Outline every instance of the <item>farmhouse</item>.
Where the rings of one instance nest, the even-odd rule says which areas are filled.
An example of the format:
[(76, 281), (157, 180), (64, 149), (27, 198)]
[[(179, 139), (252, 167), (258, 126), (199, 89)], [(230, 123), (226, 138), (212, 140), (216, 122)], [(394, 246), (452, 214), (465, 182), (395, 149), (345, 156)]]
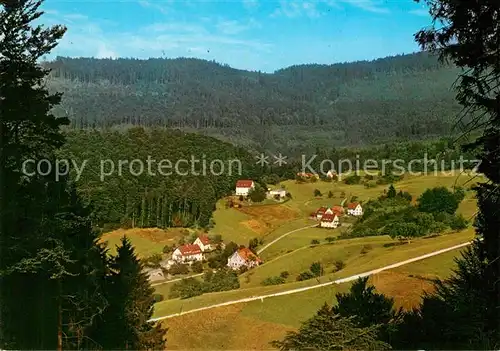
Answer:
[(202, 252), (207, 252), (211, 251), (215, 249), (214, 245), (212, 245), (211, 241), (207, 235), (200, 235), (194, 242), (193, 244), (199, 246)]
[(199, 261), (203, 260), (203, 253), (199, 245), (192, 244), (188, 244), (179, 247), (173, 252), (172, 256), (172, 260), (173, 260), (179, 263), (191, 262), (195, 261)]
[(329, 228), (337, 228), (339, 225), (339, 216), (338, 218), (337, 214), (328, 214), (330, 213), (323, 215), (322, 219), (321, 217), (320, 227)]
[(238, 180), (236, 184), (236, 187), (235, 192), (237, 196), (248, 196), (248, 194), (250, 190), (255, 188), (255, 185), (253, 181), (251, 180)]
[(360, 216), (364, 213), (360, 204), (356, 202), (353, 203), (349, 203), (348, 205), (348, 209), (347, 211), (349, 215), (356, 216)]
[(250, 249), (246, 248), (242, 248), (235, 251), (233, 255), (228, 258), (227, 266), (235, 270), (240, 268), (244, 266), (251, 268), (258, 265), (262, 262), (260, 258), (253, 253)]
[(280, 190), (272, 190), (268, 191), (267, 196), (269, 198), (274, 198), (275, 196), (279, 196), (281, 198), (285, 198), (286, 196), (286, 190), (282, 189), (278, 189)]
[(321, 219), (324, 214), (325, 214), (327, 210), (328, 212), (328, 208), (323, 206), (324, 207), (320, 207), (316, 212), (316, 219), (319, 220)]

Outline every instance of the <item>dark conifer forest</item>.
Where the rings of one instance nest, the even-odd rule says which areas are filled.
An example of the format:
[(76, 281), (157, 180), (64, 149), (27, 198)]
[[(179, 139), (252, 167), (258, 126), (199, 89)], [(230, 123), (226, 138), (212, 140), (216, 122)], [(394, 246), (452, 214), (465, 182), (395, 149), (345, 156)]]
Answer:
[(459, 130), (454, 124), (461, 109), (455, 100), (451, 86), (460, 72), (456, 67), (439, 63), (436, 57), (423, 52), (368, 61), (327, 65), (308, 64), (289, 67), (270, 74), (239, 70), (213, 62), (197, 59), (125, 59), (59, 58), (45, 64), (53, 70), (47, 83), (52, 90), (64, 93), (62, 103), (55, 112), (70, 118), (72, 128), (104, 128), (115, 126), (167, 127), (204, 133), (239, 144), (267, 150), (286, 149), (287, 153), (304, 152), (304, 147), (362, 145), (398, 140), (417, 139), (448, 135)]

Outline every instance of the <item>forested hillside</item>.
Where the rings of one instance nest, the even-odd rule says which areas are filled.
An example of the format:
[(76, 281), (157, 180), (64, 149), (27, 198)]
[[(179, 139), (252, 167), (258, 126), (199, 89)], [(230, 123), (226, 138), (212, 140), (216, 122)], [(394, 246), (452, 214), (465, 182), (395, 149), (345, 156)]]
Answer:
[(64, 92), (63, 102), (56, 113), (69, 115), (74, 128), (102, 128), (119, 125), (162, 126), (200, 132), (240, 144), (271, 150), (303, 151), (306, 144), (311, 147), (326, 145), (333, 146), (356, 145), (400, 139), (419, 139), (432, 136), (448, 135), (452, 129), (456, 115), (460, 110), (450, 89), (458, 74), (458, 69), (438, 63), (437, 59), (425, 53), (418, 53), (362, 62), (328, 65), (306, 65), (294, 66), (269, 74), (238, 70), (213, 62), (195, 59), (151, 59), (147, 60), (127, 59), (59, 58), (46, 64), (53, 70), (49, 82), (50, 89)]
[[(142, 128), (132, 128), (123, 133), (100, 131), (80, 131), (70, 132), (67, 136), (68, 141), (59, 152), (59, 159), (71, 158), (84, 171), (79, 175), (75, 173), (73, 177), (83, 198), (93, 205), (95, 223), (102, 227), (106, 225), (120, 226), (159, 227), (208, 225), (216, 200), (231, 192), (237, 179), (258, 176), (254, 173), (254, 160), (246, 151), (209, 137), (162, 129), (147, 132)], [(240, 160), (241, 170), (237, 162), (231, 160)], [(151, 159), (148, 166), (148, 155)], [(76, 167), (71, 167), (74, 173)]]

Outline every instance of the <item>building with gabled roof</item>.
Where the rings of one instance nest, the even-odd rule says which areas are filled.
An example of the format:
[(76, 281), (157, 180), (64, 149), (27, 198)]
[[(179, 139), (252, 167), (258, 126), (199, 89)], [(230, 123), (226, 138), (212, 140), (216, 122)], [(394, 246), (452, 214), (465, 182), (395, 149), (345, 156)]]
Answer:
[(363, 210), (361, 204), (357, 202), (352, 202), (354, 203), (349, 203), (347, 207), (348, 208), (347, 211), (348, 214), (354, 216), (360, 216), (363, 214)]
[(181, 263), (199, 261), (203, 261), (203, 252), (199, 245), (193, 244), (187, 244), (177, 248), (172, 255), (172, 260), (177, 261), (175, 262)]
[(236, 251), (228, 259), (227, 266), (233, 269), (239, 269), (244, 266), (251, 268), (257, 266), (262, 263), (262, 260), (254, 253), (248, 248), (241, 248)]
[(255, 188), (255, 182), (252, 180), (238, 180), (236, 183), (235, 194), (238, 196), (248, 196), (249, 191)]
[(337, 214), (333, 213), (328, 213), (323, 215), (320, 221), (320, 227), (327, 228), (336, 228), (340, 225), (339, 217)]

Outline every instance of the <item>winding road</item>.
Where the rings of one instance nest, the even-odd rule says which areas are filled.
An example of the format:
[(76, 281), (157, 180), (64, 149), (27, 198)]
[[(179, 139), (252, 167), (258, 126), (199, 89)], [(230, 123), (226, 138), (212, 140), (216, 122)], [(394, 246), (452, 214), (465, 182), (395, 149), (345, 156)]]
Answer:
[[(323, 287), (335, 284), (339, 284), (356, 280), (360, 278), (379, 273), (386, 270), (392, 269), (411, 263), (418, 261), (470, 245), (473, 242), (467, 242), (458, 245), (435, 251), (430, 253), (406, 260), (380, 268), (363, 273), (340, 279), (333, 281), (311, 286), (288, 290), (277, 293), (240, 299), (212, 305), (168, 315), (151, 319), (148, 321), (157, 321), (179, 316), (186, 314), (193, 313), (214, 308), (259, 300), (263, 301), (266, 298), (293, 294)], [(281, 237), (265, 246), (261, 251), (274, 242), (280, 239)], [(284, 234), (285, 236), (295, 231)], [(305, 228), (295, 230), (297, 231)]]

